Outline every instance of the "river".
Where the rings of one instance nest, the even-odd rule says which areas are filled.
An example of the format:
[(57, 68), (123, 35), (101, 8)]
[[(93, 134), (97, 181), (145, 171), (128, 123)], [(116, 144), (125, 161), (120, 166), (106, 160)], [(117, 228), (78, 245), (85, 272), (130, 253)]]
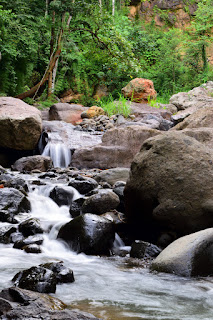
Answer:
[[(172, 275), (151, 273), (148, 269), (132, 264), (130, 258), (117, 256), (107, 257), (88, 256), (74, 253), (63, 243), (56, 240), (57, 233), (60, 226), (70, 220), (69, 210), (67, 206), (60, 207), (48, 197), (48, 193), (51, 188), (51, 184), (47, 186), (30, 186), (31, 190), (29, 196), (32, 208), (30, 215), (40, 219), (45, 230), (47, 230), (42, 247), (42, 254), (32, 254), (13, 248), (11, 244), (0, 244), (1, 251), (0, 264), (0, 289), (12, 286), (11, 280), (18, 271), (47, 262), (63, 260), (66, 265), (74, 271), (75, 283), (57, 285), (56, 296), (72, 307), (87, 311), (105, 320), (127, 320), (131, 319), (158, 320), (203, 320), (212, 319), (213, 297), (213, 278), (190, 279), (177, 277)], [(37, 179), (36, 173), (33, 175), (21, 175), (27, 180)], [(20, 215), (20, 220), (25, 219), (27, 214)], [(76, 190), (75, 197), (80, 196)], [(6, 224), (1, 222), (1, 226)]]

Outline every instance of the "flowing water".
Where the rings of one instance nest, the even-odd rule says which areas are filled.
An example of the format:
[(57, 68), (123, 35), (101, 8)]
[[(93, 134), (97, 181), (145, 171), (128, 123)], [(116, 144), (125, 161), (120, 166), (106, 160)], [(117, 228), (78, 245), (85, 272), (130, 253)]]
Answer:
[(93, 146), (101, 143), (102, 133), (94, 132), (93, 134), (87, 132), (75, 130), (73, 125), (62, 121), (43, 121), (44, 129), (45, 134), (46, 132), (45, 145), (43, 143), (43, 137), (42, 135), (39, 144), (39, 148), (41, 155), (48, 156), (52, 159), (54, 167), (66, 168), (71, 162), (71, 151), (80, 148)]
[[(18, 271), (46, 262), (63, 260), (66, 266), (73, 269), (75, 277), (75, 282), (70, 284), (62, 284), (57, 286), (56, 296), (72, 307), (88, 311), (105, 320), (132, 320), (140, 319), (149, 320), (153, 319), (158, 320), (205, 320), (213, 318), (213, 278), (197, 279), (187, 279), (165, 274), (158, 274), (150, 273), (148, 269), (140, 267), (130, 263), (130, 259), (115, 256), (109, 257), (87, 256), (84, 254), (77, 254), (73, 252), (63, 243), (56, 240), (55, 241), (59, 227), (70, 220), (69, 211), (67, 206), (58, 207), (56, 203), (51, 200), (48, 195), (53, 185), (50, 184), (46, 186), (33, 186), (34, 190), (31, 190), (29, 197), (32, 205), (32, 212), (29, 214), (40, 219), (44, 228), (47, 232), (44, 236), (44, 241), (42, 247), (42, 253), (38, 254), (30, 254), (18, 249), (13, 249), (11, 245), (0, 245), (0, 290), (12, 285), (11, 280)], [(123, 244), (117, 235), (116, 240), (116, 246), (122, 246)], [(78, 192), (74, 190), (74, 195), (75, 199), (80, 196)], [(27, 214), (23, 214), (19, 219), (25, 219)], [(24, 178), (29, 179), (29, 175)]]

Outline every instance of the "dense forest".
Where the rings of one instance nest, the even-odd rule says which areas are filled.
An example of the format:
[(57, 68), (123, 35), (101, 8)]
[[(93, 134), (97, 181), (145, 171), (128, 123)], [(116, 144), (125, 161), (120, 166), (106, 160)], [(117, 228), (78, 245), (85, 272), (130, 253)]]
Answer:
[(207, 49), (213, 39), (212, 33), (213, 25), (213, 0), (202, 0), (197, 2), (197, 9), (192, 17), (190, 25), (183, 29), (174, 28), (165, 22), (164, 26), (160, 28), (155, 25), (154, 20), (148, 23), (139, 17), (129, 18), (129, 3), (119, 0), (83, 0), (12, 0), (0, 0), (0, 95), (16, 96), (30, 103), (37, 101), (43, 103), (53, 101), (67, 90), (71, 89), (76, 93), (81, 94), (76, 102), (80, 102), (88, 106), (94, 103), (93, 96), (98, 85), (105, 85), (113, 98), (117, 98), (121, 88), (134, 77), (141, 77), (153, 80), (158, 96), (165, 98), (175, 92), (188, 90), (204, 82), (213, 78), (213, 69), (208, 60)]

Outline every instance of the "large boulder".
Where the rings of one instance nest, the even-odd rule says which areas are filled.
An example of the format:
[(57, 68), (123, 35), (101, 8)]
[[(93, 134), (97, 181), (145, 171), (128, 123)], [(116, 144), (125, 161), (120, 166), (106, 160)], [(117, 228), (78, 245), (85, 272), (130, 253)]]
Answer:
[(156, 91), (155, 91), (153, 83), (151, 80), (140, 78), (136, 78), (132, 80), (123, 88), (122, 87), (122, 92), (125, 97), (129, 98), (133, 101), (138, 102), (142, 102), (147, 101), (150, 99), (155, 99), (157, 95)]
[(33, 150), (36, 146), (40, 137), (41, 133), (42, 126), (41, 115), (40, 111), (34, 107), (29, 105), (22, 101), (18, 99), (10, 97), (0, 97), (0, 147), (9, 148), (19, 150)]
[(87, 213), (87, 214), (82, 215), (75, 218), (68, 223), (61, 227), (58, 234), (58, 238), (66, 241), (71, 248), (79, 253), (83, 252), (86, 254), (92, 255), (109, 254), (112, 247), (115, 235), (113, 224), (111, 221), (103, 217), (98, 216), (94, 214)]
[(81, 114), (82, 112), (87, 110), (89, 108), (87, 108), (82, 105), (65, 103), (57, 103), (53, 105), (52, 105), (49, 111), (49, 120), (58, 120), (73, 124), (75, 125), (78, 122), (82, 120), (81, 118)]
[(12, 169), (18, 171), (22, 172), (26, 171), (29, 172), (33, 170), (38, 170), (42, 172), (45, 172), (53, 167), (53, 163), (50, 157), (38, 155), (34, 155), (36, 156), (23, 157), (19, 159), (12, 165)]
[(191, 107), (198, 109), (205, 107), (208, 107), (213, 105), (213, 99), (212, 95), (213, 91), (213, 82), (209, 81), (201, 86), (193, 89), (188, 92), (180, 92), (176, 94), (175, 94), (170, 98), (169, 102), (177, 107), (178, 110), (184, 110)]
[(213, 128), (213, 97), (211, 106), (202, 108), (194, 112), (183, 120), (183, 121), (179, 123), (174, 127), (170, 130), (182, 130), (186, 128), (192, 128), (209, 127)]
[(102, 139), (102, 143), (93, 147), (82, 148), (75, 151), (72, 158), (71, 165), (78, 168), (95, 168), (106, 169), (120, 167), (124, 167), (129, 168), (132, 161), (136, 153), (139, 151), (142, 144), (146, 139), (156, 135), (160, 134), (160, 131), (152, 129), (137, 125), (121, 128), (116, 128), (108, 130), (104, 135)]
[(207, 148), (193, 138), (187, 136), (181, 132), (170, 132), (149, 139), (145, 141), (140, 151), (135, 157), (131, 166), (130, 177), (127, 183), (124, 191), (126, 208), (126, 216), (131, 229), (138, 238), (151, 241), (156, 241), (162, 232), (166, 233), (171, 232), (177, 237), (207, 228), (213, 224), (213, 200), (212, 196), (213, 180), (213, 151)]
[(85, 312), (80, 311), (76, 311), (68, 309), (66, 305), (60, 300), (49, 295), (31, 291), (19, 288), (12, 287), (1, 291), (0, 293), (0, 319), (14, 319), (18, 320), (41, 319), (74, 320), (101, 320), (92, 315)]
[(194, 276), (208, 276), (213, 275), (213, 228), (209, 228), (180, 238), (172, 243), (166, 248), (161, 252), (151, 265), (151, 269), (156, 271), (170, 273), (178, 275), (187, 277)]

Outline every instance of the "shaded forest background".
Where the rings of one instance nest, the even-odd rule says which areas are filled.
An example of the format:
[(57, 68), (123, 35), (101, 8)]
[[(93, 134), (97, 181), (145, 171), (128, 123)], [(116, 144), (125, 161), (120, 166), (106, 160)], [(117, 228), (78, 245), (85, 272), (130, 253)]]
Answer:
[[(213, 38), (213, 0), (203, 0), (195, 2), (197, 9), (191, 17), (190, 25), (180, 29), (172, 26), (163, 10), (164, 22), (161, 27), (157, 26), (154, 20), (147, 21), (137, 15), (130, 18), (129, 13), (129, 7), (130, 3), (118, 0), (95, 0), (91, 1), (83, 0), (10, 0), (0, 0), (0, 96), (17, 96), (30, 103), (36, 102), (46, 105), (53, 102), (67, 90), (71, 89), (76, 94), (80, 94), (74, 102), (79, 102), (88, 106), (94, 104), (94, 95), (98, 86), (103, 85), (111, 93), (112, 97), (116, 99), (124, 86), (132, 79), (136, 77), (148, 78), (152, 80), (160, 98), (165, 102), (171, 94), (181, 91), (186, 91), (209, 80), (213, 80), (213, 68), (209, 60), (207, 48), (211, 45)], [(191, 0), (184, 5), (186, 10), (192, 2)]]

